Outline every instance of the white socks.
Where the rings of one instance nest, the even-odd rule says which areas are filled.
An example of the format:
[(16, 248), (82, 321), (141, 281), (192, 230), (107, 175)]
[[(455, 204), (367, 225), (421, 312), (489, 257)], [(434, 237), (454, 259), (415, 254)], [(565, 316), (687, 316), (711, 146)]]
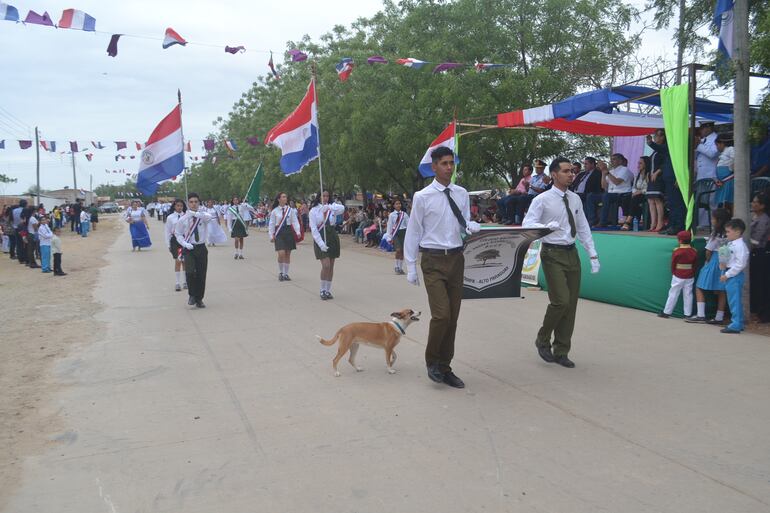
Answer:
[(321, 280), (321, 284), (320, 291), (323, 292), (331, 292), (332, 281)]
[(242, 254), (243, 250), (241, 249), (236, 249), (235, 252), (235, 256), (242, 256)]
[(725, 312), (723, 311), (719, 311), (719, 309), (716, 313), (715, 317), (715, 321), (723, 321)]
[(706, 306), (705, 302), (697, 302), (697, 317), (705, 318), (705, 306)]
[(280, 263), (278, 264), (279, 268), (279, 273), (281, 274), (288, 275), (289, 269), (289, 264), (287, 263)]
[(398, 270), (402, 270), (403, 268), (403, 260), (397, 259), (395, 261), (395, 269)]
[(180, 271), (175, 271), (176, 283), (176, 285), (181, 286), (182, 284), (182, 274), (184, 274)]

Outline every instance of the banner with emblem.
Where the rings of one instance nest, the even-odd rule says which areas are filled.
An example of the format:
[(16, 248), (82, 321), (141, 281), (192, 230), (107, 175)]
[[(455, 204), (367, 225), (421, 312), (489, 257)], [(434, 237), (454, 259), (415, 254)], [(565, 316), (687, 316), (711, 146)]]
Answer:
[(521, 297), (522, 269), (531, 244), (551, 232), (546, 228), (496, 227), (482, 227), (481, 231), (468, 237), (465, 241), (464, 248), (465, 267), (464, 272), (463, 299), (497, 298), (506, 297)]
[(540, 253), (542, 242), (540, 239), (532, 242), (525, 256), (525, 257), (522, 269), (521, 282), (530, 285), (538, 285), (538, 277), (541, 264)]

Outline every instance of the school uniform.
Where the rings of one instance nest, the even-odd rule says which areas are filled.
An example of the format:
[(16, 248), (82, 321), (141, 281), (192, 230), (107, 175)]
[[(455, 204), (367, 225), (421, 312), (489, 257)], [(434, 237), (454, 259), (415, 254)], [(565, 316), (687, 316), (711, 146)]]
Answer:
[(207, 269), (207, 260), (208, 254), (206, 244), (208, 233), (208, 224), (212, 216), (207, 212), (189, 210), (176, 221), (174, 229), (174, 235), (177, 241), (183, 249), (182, 254), (184, 259), (184, 263), (189, 296), (188, 304), (200, 307), (204, 306), (202, 302), (205, 292)]
[[(406, 233), (406, 229), (408, 225), (409, 215), (403, 210), (401, 211), (394, 211), (389, 214), (386, 229), (386, 233), (384, 239), (392, 244), (396, 251), (403, 251)], [(396, 274), (405, 274), (403, 270), (403, 260), (396, 258), (395, 265)]]
[(296, 209), (286, 206), (282, 207), (278, 206), (269, 213), (268, 230), (270, 238), (274, 240), (275, 251), (296, 250), (296, 241), (295, 236), (300, 237), (301, 231)]
[(53, 269), (54, 275), (58, 276), (62, 276), (66, 274), (62, 269), (62, 248), (61, 239), (57, 235), (53, 234), (51, 241), (51, 250), (53, 258)]
[(663, 314), (671, 315), (678, 300), (680, 293), (683, 293), (683, 303), (684, 315), (689, 318), (692, 314), (694, 278), (697, 259), (697, 252), (688, 244), (683, 244), (673, 251), (671, 263), (672, 279), (667, 300), (663, 310)]
[(124, 214), (124, 219), (130, 222), (129, 226), (132, 240), (132, 248), (138, 248), (149, 247), (152, 245), (148, 230), (144, 223), (147, 216), (147, 212), (142, 206), (137, 209), (129, 207)]
[(227, 235), (222, 228), (220, 222), (221, 215), (218, 208), (214, 206), (210, 208), (202, 207), (199, 210), (207, 212), (211, 215), (212, 219), (208, 224), (208, 234), (207, 241), (210, 245), (226, 243), (228, 238)]
[(82, 210), (80, 216), (80, 233), (82, 237), (87, 237), (90, 230), (90, 219), (91, 221), (90, 215), (86, 210)]
[(725, 284), (720, 281), (721, 274), (719, 258), (719, 249), (727, 243), (727, 239), (722, 236), (711, 236), (706, 243), (705, 249), (711, 252), (710, 258), (701, 269), (696, 282), (696, 287), (705, 291), (725, 291)]
[(181, 247), (175, 237), (174, 232), (176, 224), (184, 214), (182, 213), (173, 212), (167, 216), (164, 229), (164, 233), (166, 245), (170, 252), (173, 260), (176, 260), (180, 255)]
[(328, 258), (336, 259), (340, 257), (340, 243), (338, 235), (335, 228), (337, 221), (337, 216), (343, 214), (345, 207), (339, 203), (333, 203), (331, 204), (319, 204), (312, 208), (309, 213), (309, 221), (314, 242), (314, 252), (317, 260)]
[(51, 243), (53, 236), (53, 234), (49, 226), (43, 224), (39, 226), (38, 232), (38, 236), (40, 247), (40, 255), (42, 271), (43, 273), (47, 273), (51, 272)]
[(745, 279), (744, 270), (748, 263), (750, 254), (748, 248), (742, 238), (728, 242), (729, 254), (727, 262), (727, 267), (724, 274), (727, 278), (725, 285), (726, 289), (727, 299), (731, 314), (731, 324), (726, 328), (732, 332), (738, 332), (743, 331), (745, 327), (744, 323), (742, 299), (742, 291)]
[(240, 204), (238, 205), (231, 205), (227, 208), (225, 216), (231, 238), (243, 238), (248, 236), (248, 222), (251, 218), (248, 205)]

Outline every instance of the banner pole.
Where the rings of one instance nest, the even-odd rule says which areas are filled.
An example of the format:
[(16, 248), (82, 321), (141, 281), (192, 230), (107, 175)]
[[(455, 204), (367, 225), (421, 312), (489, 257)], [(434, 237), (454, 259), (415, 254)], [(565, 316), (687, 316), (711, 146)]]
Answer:
[(182, 107), (182, 102), (181, 91), (182, 90), (178, 89), (178, 103), (180, 111), (180, 134), (182, 139), (183, 155), (183, 170), (185, 193), (185, 202), (187, 201), (188, 193), (187, 170), (186, 166), (185, 145), (184, 137), (183, 132), (183, 124), (181, 123)]
[[(324, 189), (323, 184), (322, 163), (321, 152), (320, 129), (320, 122), (317, 128), (317, 147), (319, 167), (320, 194), (321, 194), (320, 202), (323, 203), (323, 193)], [(311, 81), (313, 88), (314, 97), (313, 98), (314, 105), (318, 108), (316, 85), (316, 63), (314, 60), (312, 67), (312, 77)], [(316, 120), (318, 123), (318, 114), (316, 111)], [(311, 125), (312, 123), (312, 112), (311, 114)]]

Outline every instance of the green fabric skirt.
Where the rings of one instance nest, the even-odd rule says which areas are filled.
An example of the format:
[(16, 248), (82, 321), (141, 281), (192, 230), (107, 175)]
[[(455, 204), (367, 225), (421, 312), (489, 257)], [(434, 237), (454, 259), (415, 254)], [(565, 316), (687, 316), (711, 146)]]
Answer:
[(248, 236), (247, 229), (241, 221), (236, 219), (233, 224), (231, 234), (231, 238), (242, 238)]
[(402, 229), (397, 231), (395, 236), (392, 241), (393, 245), (396, 250), (403, 250), (406, 232), (406, 229)]
[(288, 225), (284, 225), (281, 229), (275, 236), (274, 244), (275, 246), (275, 251), (292, 250), (296, 250), (296, 243), (294, 235), (294, 231), (292, 227)]
[[(317, 244), (314, 241), (314, 251), (316, 259), (320, 260), (326, 258), (331, 258), (335, 259), (340, 257), (340, 243), (338, 235), (334, 228), (327, 226), (325, 228), (325, 241), (328, 248), (328, 252), (322, 252)], [(324, 234), (322, 231), (322, 237)]]

